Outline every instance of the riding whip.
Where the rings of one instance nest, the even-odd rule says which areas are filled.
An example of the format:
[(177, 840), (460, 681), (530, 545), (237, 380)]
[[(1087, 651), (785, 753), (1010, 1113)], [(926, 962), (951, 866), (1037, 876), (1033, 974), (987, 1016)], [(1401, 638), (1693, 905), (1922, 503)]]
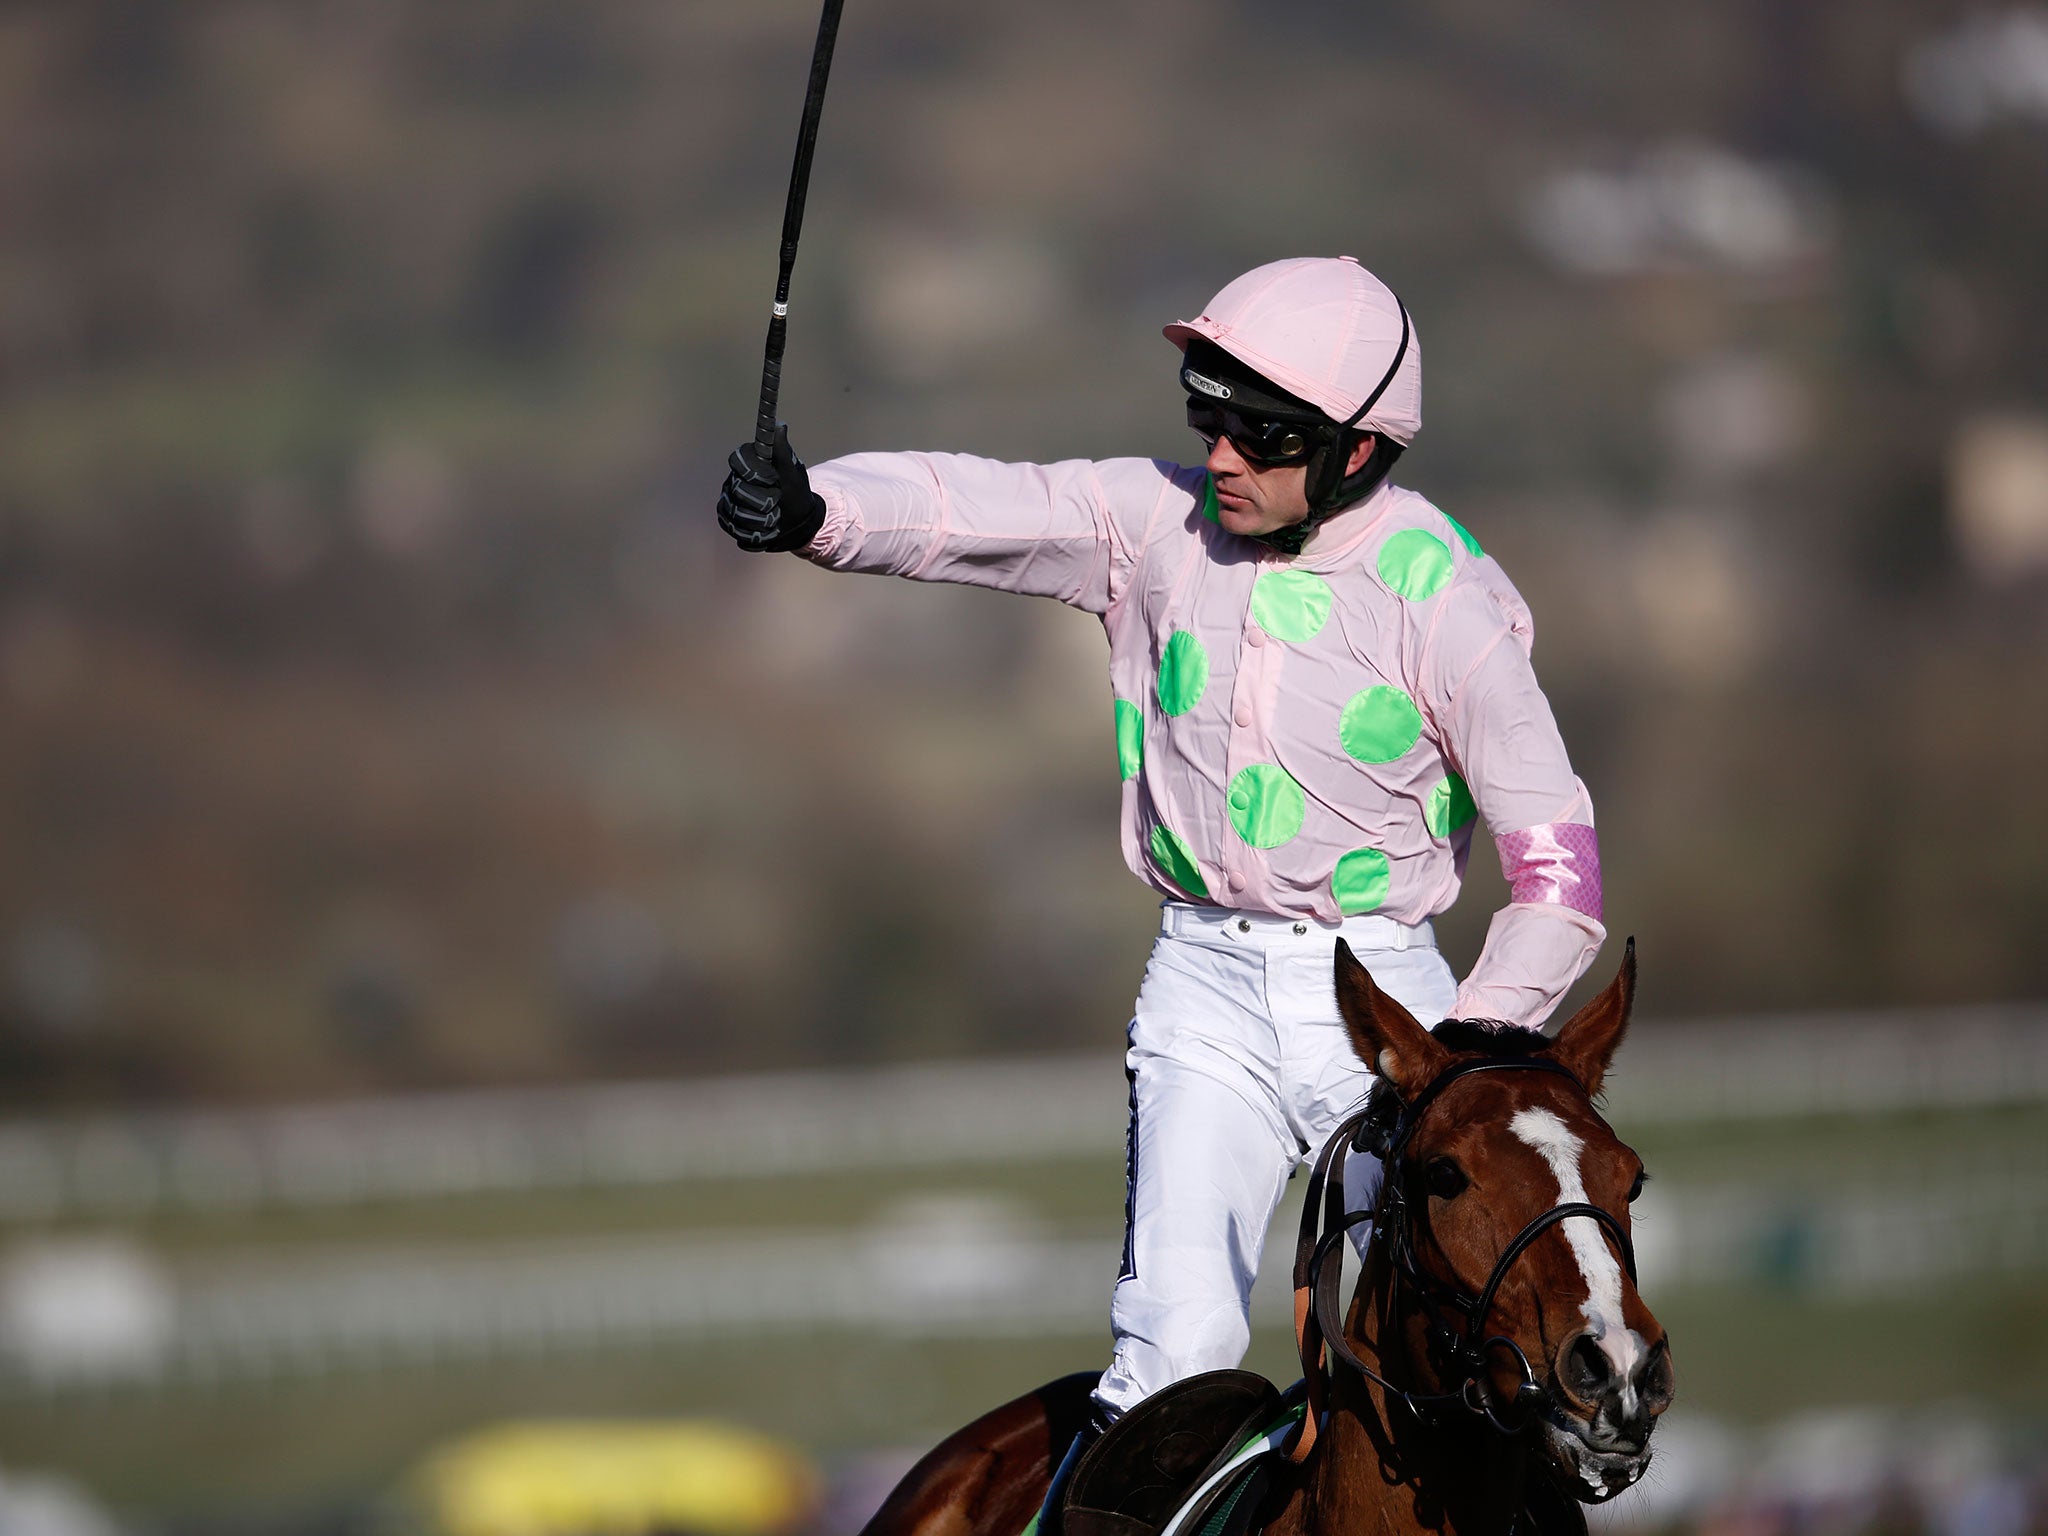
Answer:
[(779, 274), (765, 348), (756, 442), (765, 455), (771, 451), (775, 435), (781, 367), (786, 338), (788, 298), (824, 95), (838, 29), (843, 0), (824, 0), (785, 208), (781, 242)]

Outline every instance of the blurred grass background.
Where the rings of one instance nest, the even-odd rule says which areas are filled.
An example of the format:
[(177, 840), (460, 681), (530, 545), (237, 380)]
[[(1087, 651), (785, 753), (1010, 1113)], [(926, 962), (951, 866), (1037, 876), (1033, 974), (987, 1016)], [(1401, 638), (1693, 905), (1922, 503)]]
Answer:
[[(149, 1130), (159, 1113), (908, 1061), (1099, 1053), (1108, 1079), (1154, 913), (1116, 856), (1113, 750), (1099, 636), (1055, 606), (832, 576), (724, 548), (710, 517), (725, 452), (749, 431), (782, 192), (816, 10), (794, 0), (21, 0), (0, 18), (0, 1133), (83, 1117)], [(1356, 253), (1405, 295), (1425, 346), (1427, 426), (1400, 474), (1472, 528), (1533, 604), (1539, 669), (1600, 813), (1612, 924), (1639, 937), (1652, 1021), (2041, 1000), (2048, 987), (2048, 120), (2048, 9), (1964, 0), (1342, 4), (1326, 0), (1059, 0), (1029, 8), (854, 0), (840, 45), (797, 279), (784, 407), (802, 454), (926, 446), (1026, 458), (1191, 453), (1159, 330), (1246, 266), (1292, 252)], [(734, 1416), (834, 1458), (896, 1452), (1033, 1379), (1100, 1359), (1102, 1328), (983, 1345), (896, 1336), (552, 1346), (554, 1353), (143, 1385), (28, 1385), (38, 1266), (82, 1252), (114, 1296), (144, 1267), (612, 1237), (853, 1227), (936, 1193), (1111, 1253), (1120, 1206), (1114, 1150), (956, 1177), (922, 1170), (211, 1212), (19, 1209), (0, 1226), (0, 1479), (70, 1478), (69, 1519), (150, 1529), (322, 1529), (353, 1519), (436, 1441), (493, 1419), (556, 1411)], [(1788, 1269), (1675, 1287), (1667, 1298), (1689, 1409), (1765, 1429), (1801, 1409), (1955, 1401), (2038, 1443), (2044, 1311), (2033, 1261), (1852, 1299), (1802, 1277)], [(2042, 1222), (2004, 1171), (2048, 1164), (2038, 1106), (1629, 1126), (1669, 1183), (1750, 1188), (1760, 1203), (1954, 1166), (2012, 1194), (2000, 1220)], [(1504, 892), (1483, 839), (1443, 943), (1462, 970)]]
[[(427, 1169), (403, 1194), (403, 1162), (370, 1173), (337, 1124), (297, 1147), (399, 1185), (301, 1179), (294, 1197), (271, 1184), (205, 1185), (189, 1152), (210, 1140), (219, 1167), (256, 1122), (225, 1117), (145, 1127), (128, 1155), (162, 1160), (158, 1176), (110, 1178), (112, 1121), (16, 1120), (0, 1155), (0, 1193), (11, 1197), (0, 1276), (0, 1439), (11, 1465), (81, 1490), (143, 1531), (386, 1529), (396, 1494), (429, 1452), (507, 1419), (712, 1420), (764, 1430), (817, 1460), (832, 1495), (808, 1528), (822, 1536), (853, 1528), (911, 1455), (999, 1400), (1102, 1360), (1121, 1209), (1120, 1109), (1114, 1057), (962, 1067), (945, 1094), (929, 1079), (850, 1074), (705, 1081), (721, 1097), (783, 1099), (787, 1126), (758, 1123), (694, 1172), (571, 1175), (534, 1161), (534, 1149), (572, 1145), (568, 1100), (531, 1096), (436, 1142), (471, 1107), (459, 1101), (387, 1100), (384, 1139), (412, 1137)], [(1645, 1291), (1674, 1338), (1683, 1390), (1655, 1502), (1616, 1505), (1620, 1529), (1717, 1529), (1716, 1519), (1815, 1509), (1766, 1455), (1789, 1436), (1819, 1437), (1823, 1487), (1875, 1499), (1889, 1475), (1941, 1496), (1965, 1453), (1966, 1489), (2010, 1467), (2038, 1469), (2043, 1427), (2034, 1385), (2047, 1365), (2048, 1109), (2040, 1011), (2005, 1016), (2011, 1078), (1963, 1094), (1930, 1071), (1873, 1075), (1853, 1060), (1825, 1069), (1802, 1111), (1760, 1105), (1790, 1065), (1765, 1058), (1703, 1068), (1700, 1035), (1753, 1051), (1757, 1034), (1721, 1022), (1646, 1021), (1618, 1069), (1614, 1113), (1655, 1177), (1635, 1216)], [(1249, 1364), (1283, 1382), (1295, 1375), (1284, 1282), (1298, 1189), (1276, 1219)], [(1809, 1022), (1912, 1065), (1904, 1047), (1956, 1050), (1980, 1019), (1938, 1014)], [(28, 1208), (25, 1150), (37, 1136), (65, 1175)], [(1849, 1455), (1882, 1431), (1920, 1447), (1876, 1474)], [(1928, 1450), (1922, 1422), (1969, 1430), (1962, 1453)]]

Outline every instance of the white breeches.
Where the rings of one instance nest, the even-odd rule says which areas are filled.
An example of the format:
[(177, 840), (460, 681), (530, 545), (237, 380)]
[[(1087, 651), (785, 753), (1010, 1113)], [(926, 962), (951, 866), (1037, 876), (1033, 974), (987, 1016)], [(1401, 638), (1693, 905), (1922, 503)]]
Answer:
[[(1113, 1358), (1094, 1395), (1112, 1417), (1175, 1380), (1238, 1364), (1249, 1342), (1249, 1299), (1268, 1225), (1293, 1168), (1316, 1154), (1338, 1124), (1362, 1103), (1371, 1079), (1336, 1011), (1333, 974), (1335, 938), (1343, 936), (1378, 984), (1427, 1027), (1446, 1016), (1457, 987), (1428, 930), (1366, 915), (1335, 926), (1168, 903), (1130, 1024), (1126, 1064), (1131, 1086), (1126, 1245), (1112, 1304)], [(1382, 1165), (1369, 1155), (1347, 1161), (1346, 1194), (1352, 1210), (1376, 1199)]]

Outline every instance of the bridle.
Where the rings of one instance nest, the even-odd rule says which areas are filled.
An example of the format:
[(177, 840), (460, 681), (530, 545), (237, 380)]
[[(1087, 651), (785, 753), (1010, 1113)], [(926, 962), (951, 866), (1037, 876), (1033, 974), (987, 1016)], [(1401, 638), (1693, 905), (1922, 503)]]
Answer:
[[(1583, 1082), (1567, 1068), (1543, 1056), (1485, 1056), (1452, 1063), (1408, 1101), (1393, 1100), (1399, 1114), (1389, 1117), (1378, 1097), (1338, 1127), (1318, 1156), (1307, 1190), (1294, 1272), (1296, 1336), (1310, 1397), (1300, 1433), (1287, 1454), (1299, 1464), (1315, 1441), (1324, 1392), (1323, 1353), (1374, 1382), (1424, 1424), (1440, 1423), (1446, 1411), (1476, 1415), (1502, 1436), (1518, 1436), (1539, 1413), (1545, 1394), (1525, 1353), (1513, 1338), (1484, 1331), (1500, 1288), (1515, 1263), (1544, 1231), (1575, 1216), (1592, 1219), (1614, 1239), (1631, 1284), (1637, 1279), (1633, 1246), (1624, 1222), (1600, 1206), (1581, 1201), (1559, 1203), (1534, 1217), (1502, 1250), (1477, 1296), (1428, 1273), (1418, 1261), (1407, 1149), (1422, 1118), (1447, 1088), (1460, 1079), (1483, 1072), (1532, 1071), (1561, 1076), (1585, 1093)], [(1372, 1244), (1385, 1244), (1397, 1287), (1409, 1286), (1429, 1319), (1428, 1342), (1432, 1363), (1451, 1390), (1421, 1394), (1394, 1385), (1357, 1355), (1345, 1337), (1340, 1309), (1341, 1263), (1326, 1263), (1348, 1239), (1351, 1227), (1373, 1221)], [(1343, 1164), (1351, 1150), (1365, 1150), (1384, 1158), (1388, 1167), (1377, 1210), (1348, 1212), (1344, 1209)], [(1516, 1416), (1505, 1417), (1488, 1380), (1488, 1356), (1502, 1346), (1512, 1354), (1521, 1374), (1511, 1402)], [(1451, 1326), (1445, 1312), (1462, 1316), (1463, 1328)]]

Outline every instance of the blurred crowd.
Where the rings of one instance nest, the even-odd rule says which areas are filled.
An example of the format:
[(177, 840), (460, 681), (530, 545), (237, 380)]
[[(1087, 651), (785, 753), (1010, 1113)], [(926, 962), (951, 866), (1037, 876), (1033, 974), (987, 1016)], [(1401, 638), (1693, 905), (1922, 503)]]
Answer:
[[(1115, 1037), (1149, 915), (1114, 850), (1115, 768), (1099, 636), (1049, 605), (841, 580), (722, 548), (709, 517), (724, 451), (746, 432), (812, 11), (807, 0), (513, 0), (482, 6), (71, 0), (6, 7), (0, 34), (0, 1097), (42, 1104), (238, 1098), (1076, 1045)], [(1017, 457), (1192, 453), (1158, 329), (1247, 265), (1290, 251), (1355, 252), (1395, 283), (1417, 317), (1428, 366), (1426, 429), (1401, 473), (1470, 526), (1532, 599), (1540, 669), (1600, 812), (1612, 920), (1643, 939), (1647, 1007), (1671, 1013), (2040, 995), (2048, 888), (2048, 573), (2048, 7), (1905, 0), (1555, 8), (1513, 0), (1371, 13), (1321, 0), (1130, 0), (1011, 9), (875, 0), (848, 17), (819, 149), (782, 401), (801, 453), (923, 445)], [(1483, 845), (1447, 942), (1468, 962), (1500, 886)]]
[(1741, 1431), (1676, 1413), (1658, 1432), (1663, 1445), (1640, 1498), (1632, 1494), (1593, 1515), (1596, 1532), (1683, 1532), (1706, 1536), (2035, 1536), (2048, 1528), (2048, 1451), (2038, 1427), (1990, 1419), (1965, 1404), (1948, 1403), (1916, 1412), (1864, 1410), (1811, 1413)]

